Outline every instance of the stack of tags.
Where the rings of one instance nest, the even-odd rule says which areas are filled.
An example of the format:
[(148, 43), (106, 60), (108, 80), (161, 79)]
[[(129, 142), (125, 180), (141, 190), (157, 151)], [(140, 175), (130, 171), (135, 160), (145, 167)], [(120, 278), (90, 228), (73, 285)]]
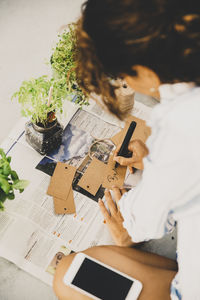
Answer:
[(48, 195), (53, 196), (55, 213), (58, 214), (71, 214), (76, 212), (75, 207), (73, 193), (72, 187), (72, 183), (76, 170), (76, 168), (65, 163), (58, 162), (57, 164), (49, 185), (47, 192)]

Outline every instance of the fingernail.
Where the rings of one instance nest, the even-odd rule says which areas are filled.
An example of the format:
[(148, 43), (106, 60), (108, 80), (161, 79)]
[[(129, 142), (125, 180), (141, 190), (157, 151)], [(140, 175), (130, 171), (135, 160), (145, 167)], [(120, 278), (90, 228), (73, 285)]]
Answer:
[(106, 187), (105, 192), (109, 192), (109, 189), (107, 188)]
[(100, 204), (102, 203), (102, 199), (100, 197), (98, 200), (99, 205)]
[(113, 184), (112, 189), (118, 187), (114, 185)]

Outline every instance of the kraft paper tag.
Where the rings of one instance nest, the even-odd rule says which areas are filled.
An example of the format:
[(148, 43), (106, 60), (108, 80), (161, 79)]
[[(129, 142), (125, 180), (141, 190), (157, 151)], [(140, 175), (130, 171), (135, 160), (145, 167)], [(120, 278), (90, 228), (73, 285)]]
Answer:
[(118, 145), (122, 143), (129, 127), (131, 122), (134, 121), (138, 124), (137, 125), (133, 134), (131, 140), (139, 139), (143, 142), (145, 143), (148, 137), (150, 136), (151, 132), (151, 128), (147, 126), (145, 121), (141, 119), (137, 118), (133, 116), (129, 116), (126, 121), (125, 126), (122, 130), (112, 137), (111, 139), (115, 145)]
[(111, 140), (116, 146), (122, 143), (123, 141), (123, 135), (124, 129), (121, 130), (121, 131), (116, 134), (112, 137), (111, 136)]
[(73, 179), (76, 171), (76, 168), (65, 163), (59, 162), (58, 162), (56, 166), (55, 170), (51, 179), (50, 184), (47, 191), (47, 194), (54, 197), (62, 200), (66, 200), (68, 197), (69, 192), (71, 188)]
[(56, 214), (72, 214), (76, 212), (76, 210), (74, 200), (72, 187), (71, 187), (67, 198), (68, 199), (64, 200), (54, 197), (54, 209)]
[(151, 134), (151, 129), (150, 127), (146, 125), (146, 121), (143, 120), (135, 117), (133, 116), (129, 116), (127, 119), (126, 125), (124, 129), (125, 130), (123, 138), (124, 138), (127, 131), (129, 127), (131, 122), (134, 121), (138, 124), (137, 125), (134, 132), (133, 133), (131, 140), (139, 139), (144, 143), (145, 143), (147, 139)]
[(116, 169), (115, 166), (116, 162), (114, 161), (113, 160), (113, 156), (110, 156), (106, 169), (104, 176), (104, 180), (102, 186), (109, 189), (113, 187), (114, 186), (121, 188), (123, 186), (127, 168), (124, 166), (122, 166), (118, 165)]
[(104, 175), (107, 165), (95, 158), (93, 158), (92, 161), (78, 183), (79, 186), (90, 193), (91, 194), (95, 196), (99, 188), (102, 183), (104, 176)]

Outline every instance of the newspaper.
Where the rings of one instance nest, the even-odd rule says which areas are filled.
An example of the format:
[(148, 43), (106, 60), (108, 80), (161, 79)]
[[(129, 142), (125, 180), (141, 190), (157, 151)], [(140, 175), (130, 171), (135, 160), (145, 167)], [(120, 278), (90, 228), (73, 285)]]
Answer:
[[(0, 213), (0, 255), (5, 258), (13, 262), (21, 268), (46, 283), (52, 285), (53, 277), (56, 267), (64, 255), (83, 250), (91, 246), (113, 244), (113, 241), (104, 222), (97, 203), (98, 198), (103, 198), (104, 191), (101, 187), (94, 197), (79, 187), (77, 183), (86, 169), (92, 158), (94, 156), (106, 163), (110, 153), (114, 149), (114, 145), (108, 139), (116, 134), (124, 124), (123, 123), (107, 113), (101, 112), (95, 102), (91, 101), (91, 105), (85, 109), (81, 110), (76, 107), (73, 103), (68, 102), (66, 106), (66, 110), (60, 118), (65, 127), (61, 146), (47, 156), (42, 156), (27, 144), (25, 138), (24, 125), (27, 120), (23, 118), (18, 123), (1, 146), (12, 158), (11, 164), (13, 169), (16, 170), (20, 178), (29, 180), (30, 184), (22, 194), (17, 194), (14, 201), (5, 201), (5, 211)], [(54, 214), (53, 199), (46, 192), (57, 161), (62, 161), (70, 164), (76, 166), (77, 172), (73, 182), (73, 189), (76, 208), (76, 214), (70, 215), (58, 215)], [(135, 116), (140, 118), (142, 114), (147, 118), (149, 114), (149, 108), (145, 111), (144, 107), (138, 103), (135, 107)], [(141, 177), (137, 175), (136, 182)]]

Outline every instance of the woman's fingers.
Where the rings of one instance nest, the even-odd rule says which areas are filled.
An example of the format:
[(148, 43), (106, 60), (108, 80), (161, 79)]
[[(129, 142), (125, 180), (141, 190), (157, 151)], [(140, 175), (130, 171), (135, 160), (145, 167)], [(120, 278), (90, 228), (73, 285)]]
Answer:
[(135, 141), (131, 141), (128, 146), (128, 150), (132, 152), (132, 157), (128, 158), (120, 156), (117, 156), (118, 151), (117, 150), (121, 145), (118, 146), (115, 152), (114, 161), (118, 162), (120, 165), (124, 166), (128, 166), (131, 173), (133, 173), (133, 170), (130, 168), (133, 167), (140, 169), (143, 169), (143, 158), (148, 155), (148, 149), (146, 146), (142, 141), (138, 140), (133, 140)]
[(105, 220), (108, 221), (110, 219), (110, 215), (103, 202), (100, 198), (99, 201), (98, 201), (100, 209), (103, 215)]
[(111, 194), (109, 190), (105, 190), (105, 198), (108, 205), (108, 207), (111, 213), (111, 215), (114, 215), (116, 213), (117, 209), (117, 208), (114, 201), (113, 200)]
[(130, 165), (132, 166), (135, 161), (135, 157), (126, 158), (121, 156), (117, 156), (112, 159), (120, 164), (120, 165), (125, 166), (130, 166)]
[(121, 191), (122, 195), (128, 191), (124, 188), (122, 188)]
[(125, 189), (120, 189), (117, 187), (113, 187), (112, 189), (114, 193), (114, 198), (118, 209), (119, 211), (119, 208), (118, 203), (122, 196), (126, 191)]
[(136, 157), (141, 158), (142, 158), (148, 155), (149, 152), (147, 147), (146, 146), (141, 140), (137, 139), (132, 141), (131, 141), (128, 146), (128, 150), (134, 153), (135, 153)]
[(130, 158), (127, 158), (119, 156), (115, 157), (113, 160), (117, 162), (122, 166), (126, 166), (128, 167), (131, 174), (135, 173), (133, 172), (135, 171), (131, 168), (133, 167), (137, 169), (139, 169), (143, 170), (144, 167), (143, 162), (143, 157), (138, 158), (133, 154), (134, 155)]
[[(106, 223), (115, 243), (120, 246), (130, 246), (133, 244), (131, 239), (127, 231), (123, 226), (123, 222), (124, 220), (120, 212), (114, 202), (109, 191), (105, 190), (105, 197), (108, 204), (108, 208), (110, 209), (110, 215), (105, 205), (101, 199), (99, 199), (99, 205), (104, 218), (104, 223)], [(124, 189), (120, 189), (116, 187), (113, 187), (114, 196), (116, 201), (120, 201), (119, 200), (124, 192), (125, 194), (126, 190)]]
[(121, 190), (117, 187), (113, 187), (112, 189), (114, 193), (114, 198), (117, 205), (118, 201), (121, 199), (122, 193), (121, 195)]
[(104, 216), (104, 217), (107, 221), (111, 216), (115, 216), (118, 212), (118, 203), (122, 196), (126, 191), (125, 189), (119, 189), (118, 187), (114, 187), (112, 188), (114, 195), (114, 199), (113, 199), (109, 190), (105, 190), (105, 197), (108, 207), (109, 211), (110, 209), (110, 215), (105, 205), (101, 199), (99, 199), (99, 204), (101, 211)]
[(129, 171), (132, 175), (134, 172), (134, 171), (133, 167), (129, 166), (128, 169), (129, 167)]

